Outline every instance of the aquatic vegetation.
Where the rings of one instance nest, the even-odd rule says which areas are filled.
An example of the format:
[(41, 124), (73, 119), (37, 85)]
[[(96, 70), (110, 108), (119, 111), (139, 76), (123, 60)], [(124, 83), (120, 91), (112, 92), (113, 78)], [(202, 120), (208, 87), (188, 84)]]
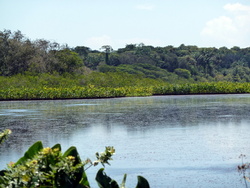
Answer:
[(180, 83), (170, 83), (159, 80), (146, 78), (125, 73), (100, 73), (94, 72), (88, 75), (80, 75), (76, 76), (72, 75), (66, 75), (62, 76), (57, 74), (40, 74), (35, 76), (33, 75), (20, 75), (20, 74), (10, 77), (0, 77), (0, 100), (20, 100), (43, 99), (73, 99), (96, 98), (121, 97), (145, 96), (160, 95), (202, 94), (225, 94), (246, 93), (250, 93), (250, 83), (244, 82), (245, 83), (233, 82), (214, 82)]
[(242, 154), (238, 157), (242, 160), (241, 165), (238, 165), (238, 170), (241, 175), (242, 173), (242, 176), (245, 182), (246, 187), (248, 187), (248, 184), (246, 183), (250, 182), (250, 172), (247, 176), (247, 172), (249, 172), (250, 168), (250, 164), (245, 162), (244, 161), (244, 160), (246, 157), (247, 156)]
[(10, 99), (19, 100), (40, 99), (59, 99), (78, 98), (93, 98), (118, 97), (125, 96), (124, 90), (123, 89), (111, 88), (106, 88), (84, 87), (62, 88), (49, 88), (46, 87), (42, 88), (14, 88), (4, 89), (0, 90), (0, 99), (3, 100), (12, 100)]
[(56, 87), (58, 88), (48, 87), (28, 88), (24, 87), (18, 88), (8, 88), (0, 89), (0, 100), (19, 100), (42, 99), (73, 99), (82, 98), (80, 99), (89, 98), (100, 98), (123, 97), (143, 96), (162, 95), (201, 94), (229, 94), (246, 93), (250, 93), (250, 83), (242, 83), (220, 82), (204, 82), (206, 83), (184, 84), (160, 84), (145, 86), (135, 86), (113, 87), (97, 87), (94, 85), (90, 85), (83, 87), (78, 86), (70, 87)]
[(178, 94), (230, 94), (245, 93), (249, 93), (250, 91), (250, 83), (243, 83), (223, 82), (200, 82), (202, 83), (184, 84), (168, 84), (164, 85), (154, 86), (153, 93), (155, 95), (159, 95)]

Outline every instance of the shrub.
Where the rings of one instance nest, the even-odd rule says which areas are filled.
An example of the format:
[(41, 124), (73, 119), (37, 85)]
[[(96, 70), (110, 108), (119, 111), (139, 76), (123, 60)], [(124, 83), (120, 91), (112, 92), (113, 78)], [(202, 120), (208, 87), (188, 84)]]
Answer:
[(188, 79), (192, 76), (191, 75), (190, 71), (185, 69), (178, 68), (174, 70), (174, 71), (178, 76)]
[[(105, 151), (101, 153), (96, 152), (96, 160), (92, 162), (89, 158), (82, 162), (75, 147), (70, 147), (66, 152), (62, 153), (60, 144), (57, 144), (51, 148), (49, 147), (44, 148), (41, 141), (34, 143), (16, 163), (9, 164), (7, 169), (0, 171), (0, 187), (9, 188), (31, 188), (40, 187), (47, 188), (51, 187), (56, 188), (91, 188), (85, 171), (92, 166), (97, 166), (100, 162), (105, 168), (105, 164), (110, 165), (109, 161), (112, 160), (112, 156), (115, 152), (114, 148), (109, 146), (105, 148)], [(100, 188), (119, 188), (117, 182), (106, 175), (102, 167), (97, 173), (96, 180)], [(138, 176), (138, 183), (136, 188), (149, 188), (149, 184), (145, 178)], [(7, 135), (11, 133), (10, 130), (7, 130), (0, 134), (1, 142)], [(125, 188), (126, 174), (125, 174), (120, 188)]]

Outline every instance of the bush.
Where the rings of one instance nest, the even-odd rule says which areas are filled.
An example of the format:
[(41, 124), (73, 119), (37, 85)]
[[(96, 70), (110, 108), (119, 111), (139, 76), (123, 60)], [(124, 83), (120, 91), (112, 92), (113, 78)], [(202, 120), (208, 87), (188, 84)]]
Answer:
[(188, 79), (192, 76), (191, 75), (190, 71), (185, 69), (178, 68), (174, 70), (174, 71), (178, 76)]

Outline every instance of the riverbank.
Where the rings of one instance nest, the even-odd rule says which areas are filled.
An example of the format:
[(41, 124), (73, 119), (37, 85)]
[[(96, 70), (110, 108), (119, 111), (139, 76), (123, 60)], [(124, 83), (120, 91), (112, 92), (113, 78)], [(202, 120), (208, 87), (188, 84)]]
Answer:
[(221, 82), (203, 82), (205, 83), (181, 84), (160, 84), (145, 86), (135, 86), (113, 87), (97, 87), (94, 85), (89, 85), (85, 87), (76, 86), (72, 87), (40, 87), (36, 88), (25, 86), (17, 88), (12, 87), (0, 89), (0, 100), (33, 100), (66, 99), (78, 99), (103, 98), (126, 97), (151, 96), (156, 95), (178, 95), (201, 94), (229, 94), (250, 93), (250, 83), (243, 83)]

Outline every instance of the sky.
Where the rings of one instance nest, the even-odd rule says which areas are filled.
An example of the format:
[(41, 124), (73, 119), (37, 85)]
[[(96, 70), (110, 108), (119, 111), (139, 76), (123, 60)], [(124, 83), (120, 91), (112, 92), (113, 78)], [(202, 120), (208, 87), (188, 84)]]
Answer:
[(8, 30), (15, 31), (19, 30), (28, 38), (32, 40), (40, 39), (44, 39), (61, 44), (68, 44), (69, 47), (84, 46), (89, 47), (93, 50), (99, 50), (104, 45), (111, 45), (113, 49), (123, 48), (128, 44), (142, 44), (162, 47), (170, 45), (177, 47), (182, 44), (189, 45), (195, 45), (199, 47), (226, 47), (230, 48), (236, 46), (243, 48), (250, 47), (250, 0), (0, 0), (0, 31)]

